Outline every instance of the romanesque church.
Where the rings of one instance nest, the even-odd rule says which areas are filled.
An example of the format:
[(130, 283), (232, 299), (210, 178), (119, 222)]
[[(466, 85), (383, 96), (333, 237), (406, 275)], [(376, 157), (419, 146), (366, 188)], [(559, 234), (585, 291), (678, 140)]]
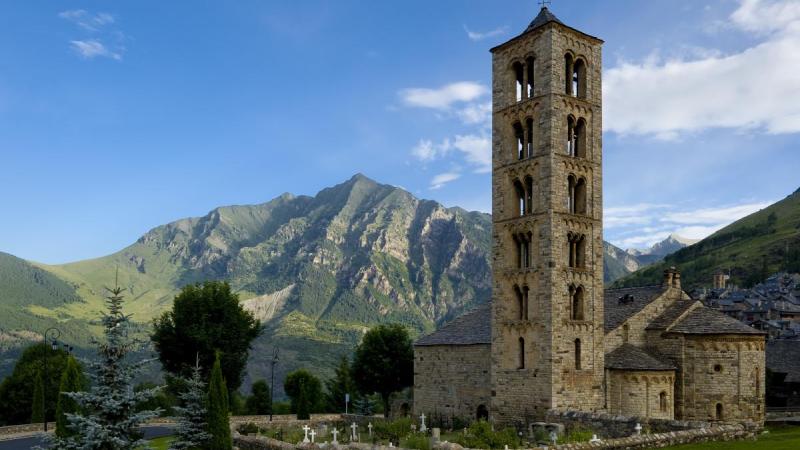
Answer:
[(562, 23), (545, 7), (522, 34), (492, 49), (493, 101), (493, 299), (415, 343), (414, 413), (467, 418), (487, 418), (496, 423), (529, 423), (541, 420), (549, 410), (594, 412), (657, 419), (764, 422), (765, 335), (691, 299), (682, 289), (678, 270), (667, 270), (662, 285), (604, 291), (602, 234), (602, 127), (601, 40)]

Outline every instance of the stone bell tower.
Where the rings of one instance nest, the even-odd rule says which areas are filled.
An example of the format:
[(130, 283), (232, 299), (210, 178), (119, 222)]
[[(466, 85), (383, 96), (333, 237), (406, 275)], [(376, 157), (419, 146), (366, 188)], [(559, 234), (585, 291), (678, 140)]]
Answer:
[(492, 327), (492, 420), (499, 423), (539, 421), (548, 409), (598, 411), (604, 407), (602, 198), (601, 40), (563, 24), (545, 6), (522, 34), (492, 49), (493, 69), (493, 262)]

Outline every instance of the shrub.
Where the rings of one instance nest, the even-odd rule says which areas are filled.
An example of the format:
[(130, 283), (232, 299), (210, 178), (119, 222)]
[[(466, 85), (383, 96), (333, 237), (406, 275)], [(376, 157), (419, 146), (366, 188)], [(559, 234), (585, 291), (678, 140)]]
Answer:
[(400, 439), (404, 437), (411, 432), (411, 428), (412, 422), (410, 418), (400, 418), (393, 421), (378, 421), (374, 423), (373, 436), (380, 440), (388, 440), (395, 443), (399, 443)]
[(402, 446), (405, 448), (419, 450), (430, 450), (430, 440), (428, 436), (423, 433), (418, 432), (416, 433), (412, 433), (407, 436)]
[(506, 428), (500, 431), (492, 431), (491, 426), (488, 422), (482, 420), (472, 423), (469, 428), (466, 435), (454, 439), (456, 443), (468, 448), (493, 449), (503, 449), (507, 444), (509, 448), (518, 448), (521, 444), (521, 440), (518, 436), (516, 430), (512, 428)]
[(237, 432), (244, 435), (254, 434), (258, 434), (260, 431), (259, 427), (253, 423), (246, 423), (238, 426), (237, 428)]
[(592, 430), (583, 428), (576, 428), (571, 430), (563, 436), (558, 439), (559, 444), (567, 443), (571, 443), (586, 442), (590, 440), (594, 434)]

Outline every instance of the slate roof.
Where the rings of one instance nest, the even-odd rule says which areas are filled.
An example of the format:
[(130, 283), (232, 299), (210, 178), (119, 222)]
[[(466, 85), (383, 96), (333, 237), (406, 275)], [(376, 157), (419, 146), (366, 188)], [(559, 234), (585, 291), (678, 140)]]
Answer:
[(785, 373), (786, 375), (784, 382), (795, 383), (800, 382), (800, 340), (773, 340), (767, 342), (766, 351), (766, 365), (769, 370), (776, 373)]
[(614, 289), (609, 289), (604, 291), (604, 331), (609, 332), (619, 326), (630, 317), (639, 312), (664, 292), (667, 288), (660, 286), (649, 286), (645, 287)]
[(624, 370), (644, 370), (667, 371), (676, 370), (675, 366), (671, 363), (659, 357), (652, 355), (644, 350), (629, 344), (624, 344), (605, 356), (605, 366), (607, 369)]
[(667, 331), (684, 334), (753, 334), (764, 335), (765, 333), (750, 327), (737, 320), (730, 317), (718, 311), (705, 307), (701, 307), (690, 312), (676, 324)]
[(538, 14), (525, 30), (524, 32), (506, 42), (491, 49), (492, 52), (512, 42), (533, 31), (550, 23), (556, 23), (576, 32), (591, 39), (598, 41), (602, 43), (603, 41), (596, 37), (569, 26), (560, 21), (547, 7), (542, 7)]
[(417, 340), (414, 345), (419, 346), (454, 345), (470, 345), (491, 344), (491, 316), (490, 305), (488, 303), (477, 307), (452, 321), (436, 331)]
[(672, 324), (694, 305), (699, 304), (701, 302), (690, 300), (678, 300), (673, 304), (667, 308), (666, 308), (664, 312), (650, 323), (646, 328), (649, 330), (661, 330), (666, 329)]

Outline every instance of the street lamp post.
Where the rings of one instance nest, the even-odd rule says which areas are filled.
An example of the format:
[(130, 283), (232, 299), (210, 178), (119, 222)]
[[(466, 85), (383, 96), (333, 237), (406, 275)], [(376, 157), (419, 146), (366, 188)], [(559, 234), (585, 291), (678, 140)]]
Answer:
[(269, 419), (271, 423), (273, 419), (274, 403), (274, 378), (275, 366), (278, 361), (278, 349), (276, 346), (273, 350), (273, 356), (271, 362), (271, 386), (270, 393), (271, 397), (270, 412), (270, 417)]
[(47, 385), (49, 380), (48, 365), (48, 350), (47, 345), (50, 340), (51, 344), (50, 348), (54, 351), (58, 350), (58, 344), (57, 339), (61, 336), (61, 331), (55, 327), (51, 327), (44, 332), (43, 339), (43, 343), (45, 344), (44, 353), (44, 376), (42, 390), (43, 397), (44, 431), (46, 434), (48, 425), (47, 416)]

